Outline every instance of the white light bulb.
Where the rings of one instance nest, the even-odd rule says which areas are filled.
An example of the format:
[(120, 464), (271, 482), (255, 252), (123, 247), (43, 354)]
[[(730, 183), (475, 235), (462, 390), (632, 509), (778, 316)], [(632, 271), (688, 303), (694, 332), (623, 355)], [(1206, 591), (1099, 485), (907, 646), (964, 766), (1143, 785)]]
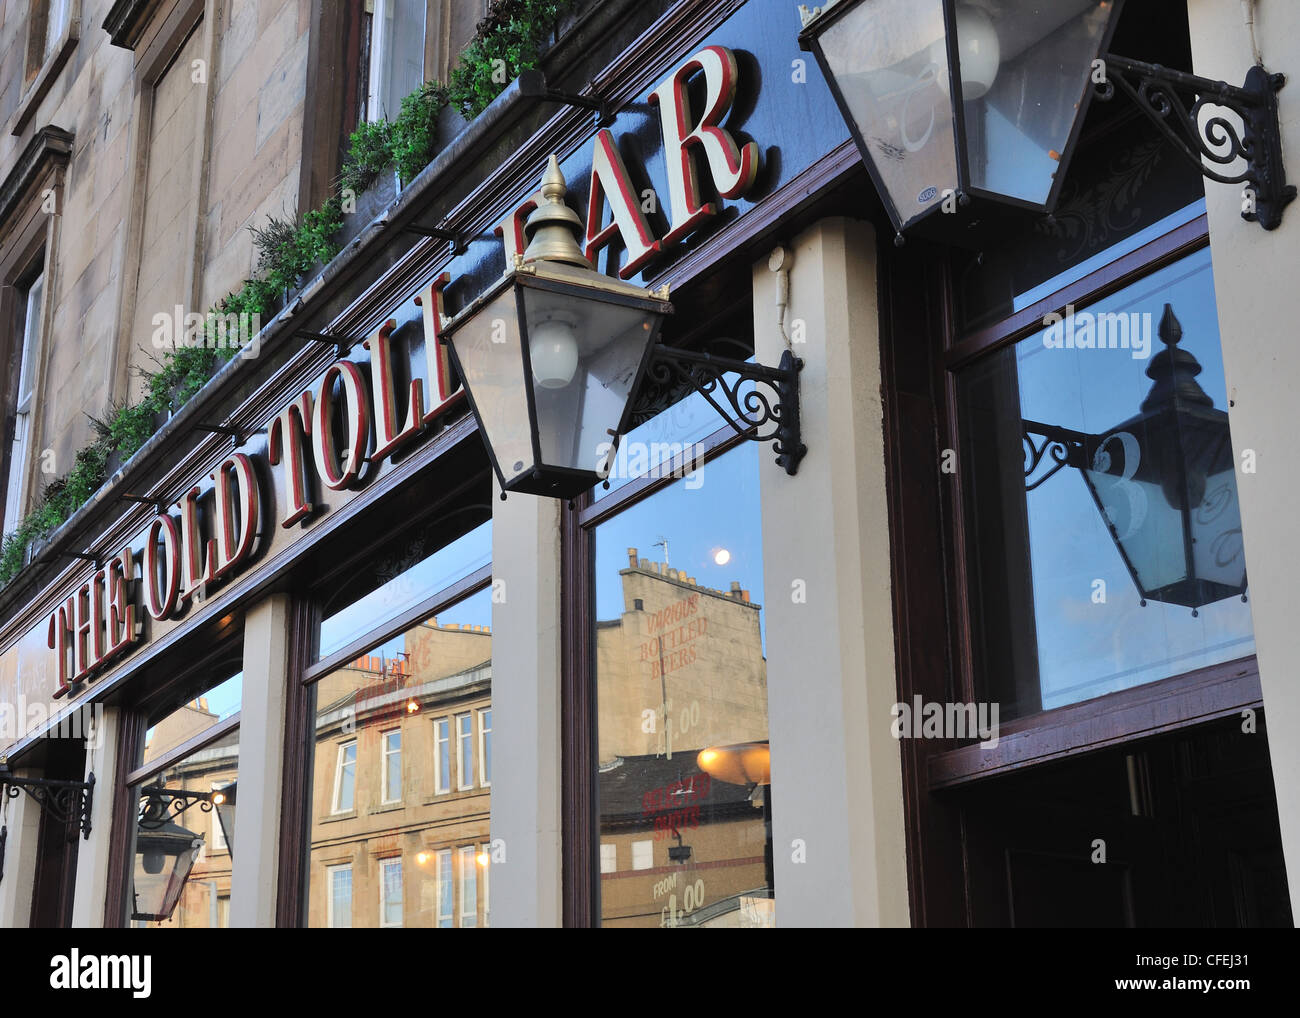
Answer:
[(529, 349), (533, 375), (538, 385), (550, 389), (564, 388), (573, 381), (578, 361), (578, 346), (573, 327), (570, 323), (556, 318), (552, 318), (532, 326)]
[(967, 101), (982, 98), (989, 90), (995, 81), (1000, 65), (1000, 43), (992, 18), (984, 9), (968, 4), (961, 4), (956, 9), (956, 26), (963, 99)]

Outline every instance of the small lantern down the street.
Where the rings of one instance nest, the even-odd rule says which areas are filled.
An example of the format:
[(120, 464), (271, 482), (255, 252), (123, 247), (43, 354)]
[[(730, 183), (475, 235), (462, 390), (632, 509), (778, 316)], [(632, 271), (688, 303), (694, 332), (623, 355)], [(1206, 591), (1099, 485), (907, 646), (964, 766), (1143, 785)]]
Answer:
[(235, 851), (234, 840), (236, 802), (237, 794), (237, 781), (213, 790), (211, 800), (223, 833), (228, 851), (233, 856)]
[[(1154, 382), (1138, 413), (1103, 435), (1090, 435), (1024, 420), (1027, 480), (1049, 453), (1056, 465), (1028, 486), (1031, 491), (1063, 466), (1078, 468), (1145, 606), (1148, 600), (1180, 605), (1194, 609), (1236, 595), (1246, 598), (1247, 577), (1228, 414), (1215, 406), (1195, 378), (1202, 370), (1194, 355), (1178, 346), (1184, 332), (1170, 305), (1166, 304), (1158, 331), (1165, 348), (1153, 356), (1145, 374)], [(1031, 440), (1034, 435), (1045, 438), (1039, 446)]]
[(565, 204), (566, 184), (553, 155), (542, 181), (543, 202), (526, 220), (527, 249), (501, 280), (447, 324), (445, 338), (484, 435), (502, 490), (569, 498), (601, 481), (610, 446), (627, 427), (632, 395), (665, 316), (673, 311), (665, 292), (656, 294), (597, 272), (576, 243), (583, 226), (576, 213)]

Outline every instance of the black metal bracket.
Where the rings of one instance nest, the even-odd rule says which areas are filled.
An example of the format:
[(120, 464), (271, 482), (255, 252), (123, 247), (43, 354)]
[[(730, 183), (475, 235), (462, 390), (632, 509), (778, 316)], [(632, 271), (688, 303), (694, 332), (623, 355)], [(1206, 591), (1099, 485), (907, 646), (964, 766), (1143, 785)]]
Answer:
[(405, 231), (419, 236), (448, 242), (451, 246), (451, 252), (453, 256), (460, 256), (467, 252), (469, 239), (462, 232), (442, 227), (426, 227), (418, 224), (408, 223), (401, 228)]
[[(774, 443), (777, 464), (794, 476), (807, 450), (801, 440), (800, 410), (798, 378), (804, 362), (787, 349), (777, 368), (657, 344), (652, 350), (644, 381), (633, 410), (633, 415), (653, 413), (657, 406), (654, 394), (689, 388), (702, 395), (738, 434), (755, 441)], [(754, 388), (742, 393), (741, 389), (744, 382), (758, 383)], [(740, 376), (733, 381), (727, 375)]]
[(597, 126), (602, 127), (612, 126), (616, 119), (616, 114), (608, 100), (595, 95), (587, 96), (575, 94), (552, 88), (547, 83), (544, 75), (541, 71), (534, 69), (521, 72), (518, 78), (519, 95), (544, 101), (555, 102), (570, 106), (594, 111), (597, 115)]
[(52, 779), (17, 777), (4, 765), (0, 765), (0, 799), (15, 799), (24, 791), (58, 822), (69, 827), (69, 840), (74, 840), (78, 829), (87, 841), (91, 832), (91, 815), (95, 777), (92, 771), (85, 782)]
[[(1065, 467), (1083, 468), (1089, 440), (1093, 437), (1070, 429), (1023, 419), (1022, 424), (1022, 438), (1025, 453), (1024, 470), (1026, 492), (1033, 491)], [(1051, 463), (1047, 470), (1040, 472), (1039, 468), (1045, 462)]]
[(139, 504), (152, 506), (159, 515), (164, 512), (168, 504), (167, 500), (161, 497), (142, 495), (137, 495), (129, 493), (122, 493), (117, 496), (119, 500)]
[(144, 829), (156, 829), (180, 817), (186, 810), (195, 805), (199, 805), (202, 812), (212, 812), (214, 793), (173, 789), (162, 786), (146, 786), (141, 788), (141, 798), (138, 825)]
[[(1221, 183), (1246, 185), (1250, 193), (1243, 195), (1242, 217), (1272, 231), (1280, 225), (1285, 207), (1297, 197), (1297, 187), (1287, 184), (1283, 160), (1277, 93), (1287, 82), (1284, 74), (1267, 72), (1261, 65), (1250, 67), (1242, 87), (1110, 54), (1103, 55), (1105, 79), (1096, 85), (1096, 96), (1102, 101), (1113, 99), (1117, 82), (1162, 133), (1207, 178)], [(1202, 124), (1200, 115), (1207, 106), (1230, 110), (1240, 118), (1245, 128), (1239, 133), (1235, 125), (1222, 115), (1208, 116)], [(1246, 169), (1233, 175), (1213, 167), (1227, 167), (1243, 159)], [(1192, 94), (1195, 98), (1189, 106), (1180, 93)]]
[(334, 345), (337, 359), (343, 359), (352, 347), (356, 345), (357, 340), (350, 337), (301, 330), (294, 333), (297, 337), (311, 342)]

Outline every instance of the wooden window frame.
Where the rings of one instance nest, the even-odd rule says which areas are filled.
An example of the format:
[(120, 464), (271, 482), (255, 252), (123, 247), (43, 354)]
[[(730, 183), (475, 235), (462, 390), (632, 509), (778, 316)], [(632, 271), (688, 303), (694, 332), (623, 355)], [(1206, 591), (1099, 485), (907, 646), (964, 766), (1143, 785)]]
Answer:
[[(114, 787), (103, 791), (112, 797), (112, 816), (107, 867), (108, 877), (103, 923), (106, 928), (125, 928), (130, 922), (126, 908), (134, 876), (135, 792), (140, 785), (188, 756), (214, 744), (238, 730), (242, 711), (215, 723), (147, 763), (142, 763), (149, 713), (175, 695), (174, 691), (192, 683), (197, 676), (225, 673), (229, 677), (240, 670), (229, 671), (242, 656), (242, 629), (222, 633), (218, 643), (163, 681), (151, 684), (142, 676), (133, 684), (134, 698), (122, 705), (114, 773), (120, 776)], [(168, 665), (185, 658), (178, 652), (150, 665), (156, 676), (166, 674)], [(204, 636), (201, 632), (185, 645), (192, 649), (203, 645)]]
[[(885, 380), (885, 424), (899, 701), (976, 702), (972, 614), (961, 473), (941, 477), (925, 465), (936, 463), (943, 448), (959, 448), (956, 395), (958, 371), (1041, 330), (1044, 315), (1087, 307), (1209, 245), (1207, 219), (1203, 214), (1127, 251), (996, 323), (962, 333), (957, 327), (952, 265), (930, 248), (881, 252), (882, 373)], [(1002, 724), (997, 748), (935, 740), (901, 739), (911, 915), (914, 925), (967, 925), (963, 884), (963, 821), (951, 791), (977, 782), (1187, 728), (1262, 706), (1256, 658), (1250, 655), (1076, 703), (1039, 712)]]
[[(317, 658), (317, 635), (324, 616), (324, 594), (329, 584), (371, 561), (376, 551), (391, 541), (393, 534), (386, 533), (366, 544), (349, 548), (345, 556), (334, 559), (316, 554), (318, 568), (308, 585), (295, 589), (291, 614), (281, 808), (276, 927), (306, 927), (311, 870), (309, 852), (312, 817), (314, 730), (314, 689), (322, 678), (421, 622), (492, 586), (491, 562), (457, 579), (414, 605), (391, 616), (331, 653)], [(407, 533), (441, 522), (449, 508), (454, 512), (469, 506), (473, 490), (483, 483), (488, 466), (484, 461), (481, 469), (457, 478), (443, 493), (443, 497), (409, 524)]]

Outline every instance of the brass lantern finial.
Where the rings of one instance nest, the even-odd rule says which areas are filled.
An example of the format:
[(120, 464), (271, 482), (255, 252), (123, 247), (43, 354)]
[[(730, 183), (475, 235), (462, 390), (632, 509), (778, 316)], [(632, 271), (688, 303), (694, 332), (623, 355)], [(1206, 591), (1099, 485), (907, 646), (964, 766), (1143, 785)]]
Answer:
[(595, 268), (584, 255), (576, 240), (583, 230), (583, 225), (578, 215), (565, 202), (567, 187), (556, 156), (552, 153), (542, 179), (541, 194), (544, 200), (529, 217), (525, 225), (525, 232), (529, 241), (523, 256), (524, 264), (542, 260), (567, 263), (588, 269)]

